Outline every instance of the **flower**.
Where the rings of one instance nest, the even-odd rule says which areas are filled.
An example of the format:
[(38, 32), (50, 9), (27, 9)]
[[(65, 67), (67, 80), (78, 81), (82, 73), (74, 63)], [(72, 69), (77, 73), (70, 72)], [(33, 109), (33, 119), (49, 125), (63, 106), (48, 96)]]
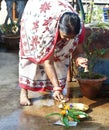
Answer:
[(66, 110), (62, 110), (60, 113), (60, 114), (65, 115), (66, 114)]
[(65, 110), (69, 110), (70, 108), (70, 106), (69, 105), (65, 105), (64, 108)]
[(80, 119), (85, 117), (89, 117), (87, 116), (89, 115), (84, 112), (80, 110), (75, 109), (72, 104), (69, 104), (63, 103), (59, 105), (59, 108), (62, 110), (60, 112), (56, 112), (48, 114), (46, 117), (47, 117), (51, 116), (56, 115), (60, 116), (60, 118), (62, 122), (65, 126), (67, 128), (69, 128), (69, 121), (71, 120), (76, 122), (80, 122)]

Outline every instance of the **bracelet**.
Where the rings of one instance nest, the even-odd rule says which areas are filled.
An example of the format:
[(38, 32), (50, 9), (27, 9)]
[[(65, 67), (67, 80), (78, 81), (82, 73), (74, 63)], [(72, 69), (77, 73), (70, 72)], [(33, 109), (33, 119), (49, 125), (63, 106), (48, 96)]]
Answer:
[(60, 91), (58, 92), (62, 92), (62, 89), (55, 89), (57, 90), (53, 90), (53, 92)]

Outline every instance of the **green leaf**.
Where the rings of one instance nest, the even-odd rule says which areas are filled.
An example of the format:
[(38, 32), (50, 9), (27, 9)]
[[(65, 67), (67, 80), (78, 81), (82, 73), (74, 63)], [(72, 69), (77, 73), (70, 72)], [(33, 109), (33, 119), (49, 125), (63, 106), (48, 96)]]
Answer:
[(87, 117), (88, 116), (85, 112), (81, 111), (75, 111), (74, 110), (73, 115), (77, 116), (80, 115), (85, 115)]
[(70, 110), (68, 113), (68, 116), (72, 118), (74, 121), (79, 122), (81, 121), (77, 118), (77, 115), (74, 115)]
[(69, 127), (69, 122), (68, 117), (64, 116), (63, 116), (62, 121), (65, 125), (68, 129)]
[(51, 113), (45, 116), (47, 117), (56, 115), (61, 116), (61, 114), (59, 113)]

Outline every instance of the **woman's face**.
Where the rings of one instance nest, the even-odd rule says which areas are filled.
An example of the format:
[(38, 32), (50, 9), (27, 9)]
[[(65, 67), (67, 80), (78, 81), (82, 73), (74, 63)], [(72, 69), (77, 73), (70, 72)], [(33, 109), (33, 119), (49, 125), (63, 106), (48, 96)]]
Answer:
[(76, 35), (75, 34), (71, 34), (67, 35), (63, 32), (60, 30), (59, 29), (60, 35), (61, 38), (66, 40), (69, 41), (69, 40), (74, 38)]

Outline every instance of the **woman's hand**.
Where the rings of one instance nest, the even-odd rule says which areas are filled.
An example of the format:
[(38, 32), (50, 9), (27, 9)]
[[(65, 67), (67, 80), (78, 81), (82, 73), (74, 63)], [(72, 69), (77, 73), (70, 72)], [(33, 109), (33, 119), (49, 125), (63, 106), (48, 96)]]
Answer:
[(76, 65), (79, 66), (83, 67), (84, 68), (84, 72), (88, 72), (88, 59), (83, 57), (78, 57), (76, 60)]
[(62, 89), (59, 85), (59, 83), (56, 71), (54, 65), (53, 58), (53, 54), (50, 58), (49, 56), (49, 60), (48, 58), (44, 63), (45, 70), (47, 75), (48, 75), (48, 77), (50, 80), (53, 86), (53, 98), (58, 101), (62, 101), (64, 98), (64, 97), (62, 93)]
[(48, 76), (48, 77), (50, 80), (53, 86), (53, 98), (58, 101), (61, 101), (63, 98), (62, 92), (62, 88), (60, 86), (59, 88), (59, 83), (56, 71), (54, 65), (53, 58), (53, 54), (51, 57), (44, 62), (44, 65), (46, 73)]
[(64, 96), (63, 96), (61, 91), (59, 90), (57, 90), (53, 92), (53, 98), (58, 101), (62, 101), (64, 98)]

